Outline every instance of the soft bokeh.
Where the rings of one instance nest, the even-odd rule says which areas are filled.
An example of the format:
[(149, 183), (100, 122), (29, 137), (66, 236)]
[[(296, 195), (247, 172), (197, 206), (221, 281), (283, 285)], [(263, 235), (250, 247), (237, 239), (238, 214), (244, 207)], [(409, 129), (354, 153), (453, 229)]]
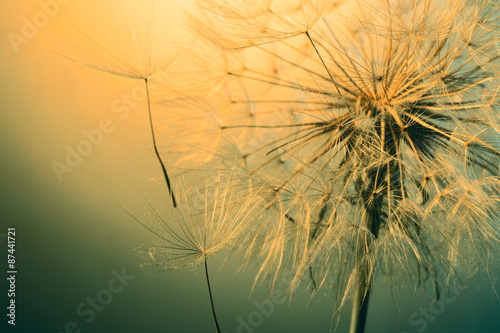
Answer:
[[(209, 332), (213, 330), (207, 291), (201, 271), (167, 272), (150, 276), (139, 268), (140, 260), (127, 247), (139, 245), (150, 240), (153, 236), (129, 217), (119, 205), (125, 205), (137, 210), (146, 209), (141, 194), (150, 193), (159, 197), (164, 189), (160, 171), (151, 146), (146, 102), (142, 102), (123, 120), (110, 110), (113, 102), (124, 94), (129, 94), (139, 82), (86, 68), (61, 56), (70, 43), (64, 38), (74, 38), (74, 26), (91, 31), (110, 24), (128, 1), (76, 0), (61, 4), (52, 17), (16, 53), (8, 38), (9, 33), (22, 34), (23, 18), (30, 20), (41, 10), (40, 4), (52, 1), (4, 1), (0, 6), (2, 45), (0, 65), (2, 75), (0, 132), (2, 189), (0, 206), (2, 214), (0, 233), (5, 233), (7, 227), (17, 227), (16, 255), (18, 268), (16, 301), (17, 306), (16, 327), (9, 326), (3, 313), (1, 326), (9, 332), (64, 332), (68, 322), (75, 321), (83, 332)], [(427, 326), (426, 332), (497, 332), (500, 303), (487, 279), (477, 279), (471, 282), (464, 295), (458, 300), (446, 305), (445, 311)], [(238, 332), (239, 317), (246, 318), (256, 311), (255, 302), (262, 302), (268, 298), (268, 290), (261, 288), (250, 295), (253, 278), (252, 271), (235, 275), (236, 263), (230, 262), (218, 270), (223, 258), (211, 262), (213, 290), (223, 332)], [(332, 303), (326, 298), (317, 297), (306, 309), (308, 297), (299, 294), (294, 303), (279, 305), (255, 332), (326, 332), (336, 324), (330, 322)], [(430, 303), (422, 291), (414, 297), (405, 292), (399, 298), (399, 314), (388, 288), (376, 288), (371, 300), (367, 332), (416, 332), (419, 326), (410, 326), (408, 316)], [(102, 119), (110, 119), (114, 128), (71, 173), (65, 173), (61, 183), (53, 170), (53, 161), (64, 163), (68, 146), (75, 149), (85, 137), (82, 131), (97, 129)], [(107, 287), (113, 270), (121, 271), (123, 267), (136, 278), (88, 323), (76, 311), (77, 306)], [(178, 7), (167, 2), (161, 5), (174, 18)], [(1, 285), (2, 307), (5, 310), (7, 285), (4, 278)], [(347, 331), (348, 312), (343, 315), (338, 331)], [(0, 250), (6, 254), (5, 240), (0, 238)]]

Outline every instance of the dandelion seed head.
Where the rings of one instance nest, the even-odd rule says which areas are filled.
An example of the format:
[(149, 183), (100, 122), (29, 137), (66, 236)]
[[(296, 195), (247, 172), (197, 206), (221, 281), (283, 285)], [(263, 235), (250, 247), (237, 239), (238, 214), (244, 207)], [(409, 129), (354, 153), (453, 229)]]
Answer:
[(369, 280), (379, 277), (394, 287), (429, 285), (438, 293), (445, 285), (488, 266), (499, 238), (499, 184), (500, 146), (498, 110), (498, 17), (500, 7), (487, 1), (473, 1), (466, 7), (465, 2), (421, 0), (403, 1), (352, 1), (336, 6), (328, 1), (268, 1), (254, 6), (248, 3), (238, 12), (234, 3), (219, 1), (211, 8), (205, 0), (195, 21), (197, 31), (220, 47), (225, 56), (224, 81), (207, 94), (179, 96), (168, 104), (174, 108), (172, 121), (164, 130), (174, 134), (167, 151), (176, 155), (178, 167), (209, 169), (217, 164), (238, 173), (238, 181), (233, 186), (242, 196), (253, 219), (233, 248), (234, 253), (244, 255), (246, 267), (256, 265), (259, 279), (269, 278), (274, 285), (282, 274), (295, 272), (289, 290), (306, 285), (334, 292), (338, 309), (346, 303), (360, 275)]

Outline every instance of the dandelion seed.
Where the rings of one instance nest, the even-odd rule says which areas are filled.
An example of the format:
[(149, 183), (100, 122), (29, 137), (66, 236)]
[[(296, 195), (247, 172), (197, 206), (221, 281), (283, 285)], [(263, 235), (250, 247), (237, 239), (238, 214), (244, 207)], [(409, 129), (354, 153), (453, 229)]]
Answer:
[[(245, 0), (233, 1), (214, 1), (198, 0), (200, 12), (198, 16), (203, 17), (205, 25), (197, 19), (193, 19), (193, 25), (198, 27), (200, 33), (210, 39), (217, 42), (224, 48), (230, 49), (265, 44), (299, 35), (311, 29), (321, 18), (324, 13), (332, 7), (333, 0), (271, 0), (249, 1)], [(209, 27), (205, 24), (212, 21)]]
[[(157, 141), (151, 107), (150, 86), (152, 79), (158, 79), (162, 82), (161, 75), (167, 72), (172, 75), (171, 68), (176, 65), (185, 53), (185, 48), (179, 47), (179, 43), (174, 44), (175, 38), (179, 38), (171, 25), (165, 25), (165, 21), (171, 23), (173, 19), (168, 17), (168, 8), (162, 7), (155, 1), (149, 1), (147, 6), (128, 8), (124, 15), (112, 15), (119, 18), (112, 30), (106, 29), (93, 33), (79, 32), (77, 37), (73, 39), (73, 48), (64, 56), (82, 65), (122, 77), (144, 81), (147, 97), (148, 113), (154, 151), (161, 168), (174, 207), (178, 207), (176, 201), (165, 165), (157, 146)], [(114, 32), (120, 35), (120, 39), (115, 35), (108, 35)], [(170, 36), (164, 32), (170, 31)], [(151, 9), (145, 11), (145, 7)]]
[[(234, 190), (232, 176), (224, 177), (221, 173), (216, 180), (212, 179), (213, 183), (207, 182), (205, 188), (200, 190), (182, 191), (183, 195), (179, 196), (184, 202), (184, 208), (179, 208), (176, 218), (172, 217), (164, 218), (161, 213), (152, 204), (148, 199), (147, 203), (152, 215), (152, 219), (140, 219), (129, 213), (133, 218), (157, 237), (157, 241), (155, 245), (138, 248), (139, 254), (146, 254), (147, 263), (142, 267), (151, 268), (158, 272), (191, 267), (197, 267), (203, 263), (216, 331), (221, 332), (216, 314), (208, 270), (207, 259), (232, 246), (242, 237), (251, 222), (252, 212), (249, 206), (253, 201), (245, 198), (244, 202)], [(193, 196), (203, 195), (203, 208), (197, 208), (193, 201)], [(237, 202), (240, 206), (237, 210), (231, 209)]]

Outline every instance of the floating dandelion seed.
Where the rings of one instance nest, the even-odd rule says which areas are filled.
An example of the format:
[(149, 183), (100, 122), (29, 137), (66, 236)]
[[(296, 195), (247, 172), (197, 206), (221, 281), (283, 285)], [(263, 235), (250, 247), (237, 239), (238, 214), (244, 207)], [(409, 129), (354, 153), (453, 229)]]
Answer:
[[(202, 128), (231, 145), (208, 147), (211, 156), (238, 156), (239, 171), (246, 174), (247, 189), (260, 203), (251, 206), (257, 216), (238, 248), (250, 258), (262, 258), (260, 274), (268, 271), (275, 281), (279, 273), (291, 268), (296, 272), (291, 291), (303, 280), (310, 280), (315, 290), (329, 286), (335, 288), (337, 309), (341, 308), (354, 291), (351, 332), (364, 332), (370, 294), (375, 276), (385, 276), (392, 286), (431, 284), (438, 294), (453, 277), (466, 278), (479, 269), (487, 269), (499, 242), (499, 188), (500, 142), (498, 106), (500, 28), (498, 24), (499, 5), (490, 1), (352, 1), (335, 7), (328, 1), (298, 1), (295, 14), (278, 14), (278, 8), (294, 12), (291, 7), (281, 7), (281, 2), (269, 0), (259, 7), (248, 1), (239, 1), (238, 6), (222, 1), (208, 9), (205, 1), (199, 1), (210, 22), (198, 31), (221, 44), (231, 58), (235, 51), (260, 57), (258, 62), (244, 61), (239, 71), (229, 71), (223, 90), (203, 98), (212, 106), (197, 115), (217, 120), (211, 128), (201, 119), (191, 123), (193, 133)], [(226, 95), (231, 103), (212, 101)], [(206, 151), (208, 146), (193, 141), (194, 146)], [(184, 153), (183, 164), (194, 157)], [(227, 113), (216, 105), (228, 105)], [(275, 63), (274, 68), (266, 67), (263, 63)]]
[[(120, 38), (111, 37), (106, 29), (99, 32), (87, 33), (79, 30), (79, 36), (72, 41), (73, 49), (64, 56), (80, 64), (102, 71), (127, 78), (140, 80), (144, 81), (147, 99), (148, 113), (154, 151), (157, 159), (160, 163), (165, 181), (167, 185), (173, 206), (177, 207), (176, 201), (165, 165), (158, 149), (156, 133), (152, 114), (150, 92), (150, 83), (153, 78), (160, 82), (164, 81), (167, 74), (169, 80), (179, 79), (180, 71), (171, 69), (184, 57), (186, 52), (175, 39), (179, 33), (175, 31), (175, 26), (171, 25), (173, 18), (167, 16), (169, 7), (160, 7), (157, 1), (152, 0), (141, 4), (140, 8), (135, 7), (120, 15), (113, 15), (118, 21), (111, 31), (119, 31)], [(133, 15), (129, 12), (133, 10)]]
[[(233, 246), (242, 236), (252, 221), (252, 210), (250, 206), (254, 202), (248, 198), (242, 198), (235, 190), (233, 176), (227, 176), (220, 174), (215, 178), (209, 178), (204, 189), (187, 191), (181, 191), (182, 205), (177, 212), (177, 215), (164, 218), (159, 210), (155, 209), (148, 199), (148, 206), (152, 215), (152, 219), (138, 218), (128, 213), (139, 223), (158, 237), (155, 245), (138, 248), (139, 253), (147, 260), (143, 267), (154, 269), (157, 272), (194, 267), (203, 263), (216, 331), (221, 332), (216, 314), (210, 282), (207, 262), (209, 258), (224, 250)], [(201, 209), (195, 205), (195, 199), (200, 197), (204, 203)], [(238, 208), (234, 209), (235, 204)]]

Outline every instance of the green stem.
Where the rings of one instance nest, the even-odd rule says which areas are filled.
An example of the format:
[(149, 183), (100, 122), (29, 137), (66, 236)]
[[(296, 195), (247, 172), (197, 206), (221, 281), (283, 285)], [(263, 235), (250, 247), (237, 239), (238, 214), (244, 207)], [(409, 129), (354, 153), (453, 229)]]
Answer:
[(176, 199), (172, 190), (168, 174), (158, 151), (156, 143), (153, 123), (151, 109), (149, 91), (148, 80), (149, 79), (145, 78), (146, 89), (147, 95), (148, 108), (150, 124), (154, 149), (156, 155), (159, 162), (161, 166), (171, 199), (174, 207), (177, 207)]
[[(369, 253), (372, 244), (368, 244), (368, 248), (361, 251), (356, 262), (356, 275), (353, 305), (351, 319), (350, 333), (364, 333), (367, 319), (369, 300), (371, 292), (373, 275), (370, 272), (369, 262), (365, 259), (369, 256)], [(378, 236), (382, 213), (378, 207), (373, 205), (367, 206), (365, 205), (366, 212), (365, 217), (365, 222), (372, 236), (377, 240)]]
[(208, 271), (206, 255), (205, 257), (204, 264), (206, 276), (206, 279), (209, 293), (212, 311), (214, 321), (215, 329), (216, 327), (216, 332), (219, 333), (221, 332), (217, 319), (214, 305), (212, 293), (209, 279), (209, 275)]
[(368, 310), (369, 301), (371, 290), (371, 283), (370, 278), (366, 276), (366, 271), (363, 266), (363, 263), (357, 267), (357, 273), (355, 287), (355, 291), (351, 319), (350, 333), (364, 333), (365, 329)]

